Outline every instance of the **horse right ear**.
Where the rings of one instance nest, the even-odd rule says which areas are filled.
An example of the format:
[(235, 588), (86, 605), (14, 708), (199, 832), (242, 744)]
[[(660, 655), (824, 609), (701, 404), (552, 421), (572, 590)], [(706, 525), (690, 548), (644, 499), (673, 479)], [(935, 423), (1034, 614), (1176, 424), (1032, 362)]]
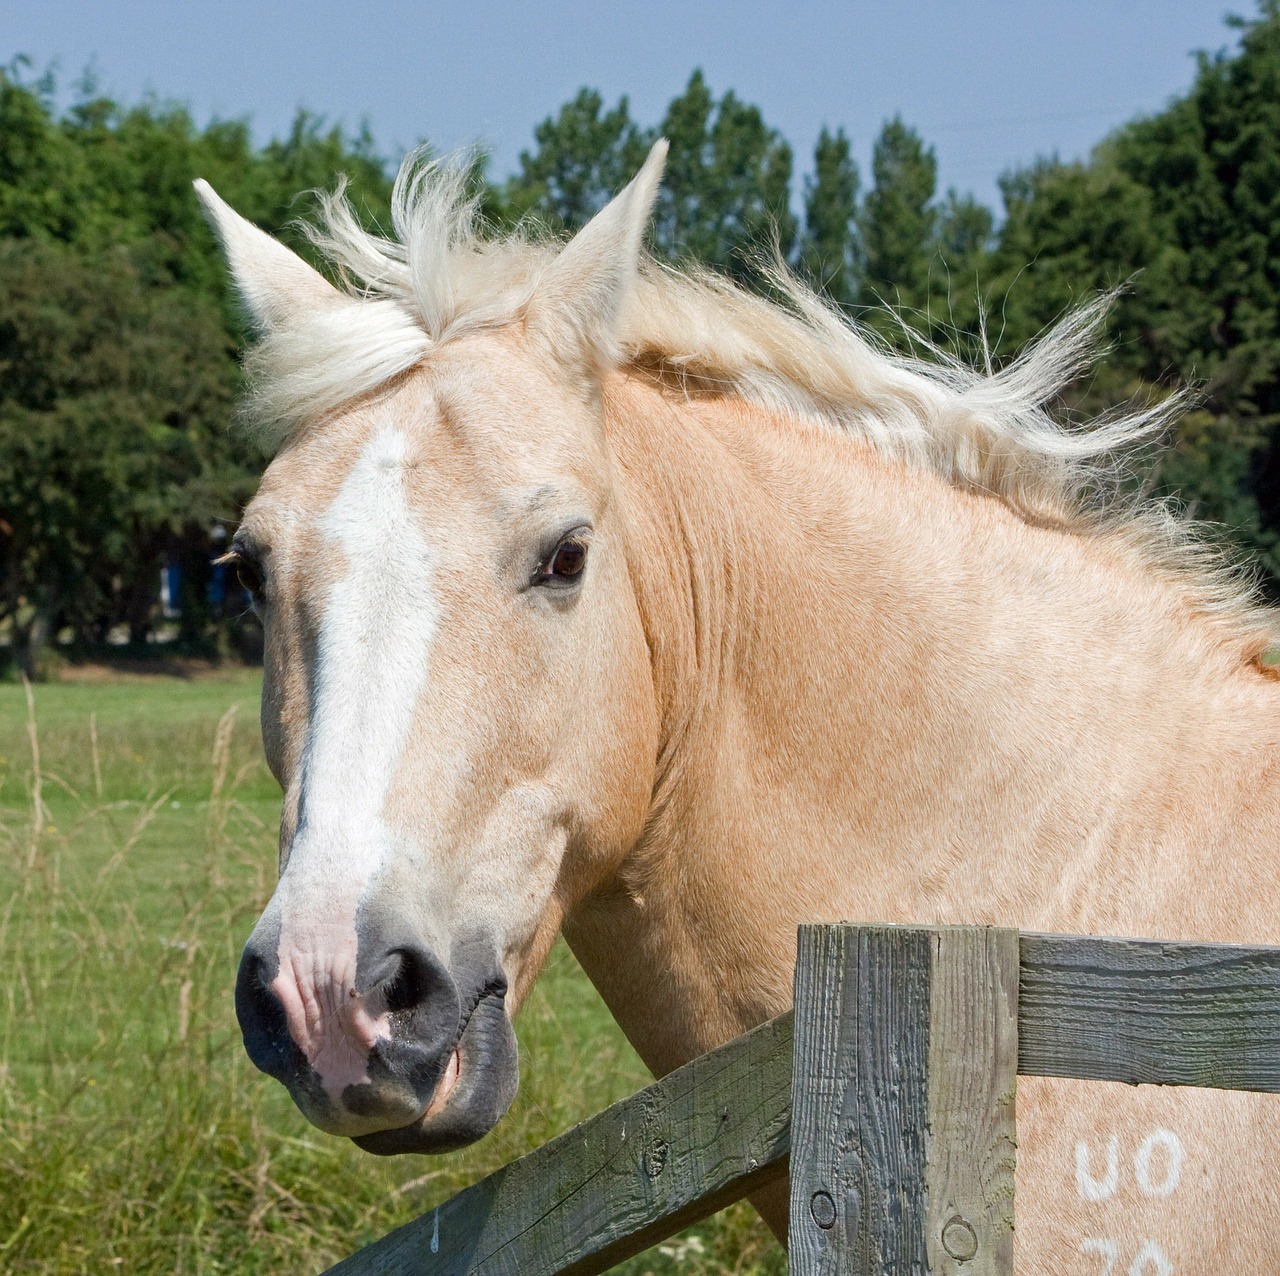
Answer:
[(193, 183), (207, 218), (221, 241), (236, 286), (256, 325), (266, 334), (292, 326), (316, 311), (342, 304), (348, 299), (290, 249), (237, 213), (221, 199), (205, 180), (198, 179)]
[(526, 311), (531, 324), (551, 338), (552, 349), (600, 368), (609, 366), (616, 357), (615, 343), (620, 318), (638, 275), (644, 234), (654, 206), (668, 148), (667, 140), (656, 141), (638, 175), (565, 245), (540, 278)]

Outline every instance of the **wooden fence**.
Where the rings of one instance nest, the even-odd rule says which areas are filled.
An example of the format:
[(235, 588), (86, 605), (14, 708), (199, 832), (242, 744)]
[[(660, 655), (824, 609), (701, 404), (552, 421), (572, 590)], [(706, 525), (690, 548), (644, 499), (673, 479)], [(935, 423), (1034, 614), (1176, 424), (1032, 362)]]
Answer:
[(794, 1273), (1008, 1276), (1012, 1269), (1016, 1074), (1280, 1092), (1280, 949), (1030, 934), (988, 927), (802, 926), (796, 976), (796, 1009), (711, 1052), (572, 1129), (330, 1269), (345, 1276), (597, 1273), (759, 1188), (791, 1173), (790, 1270)]

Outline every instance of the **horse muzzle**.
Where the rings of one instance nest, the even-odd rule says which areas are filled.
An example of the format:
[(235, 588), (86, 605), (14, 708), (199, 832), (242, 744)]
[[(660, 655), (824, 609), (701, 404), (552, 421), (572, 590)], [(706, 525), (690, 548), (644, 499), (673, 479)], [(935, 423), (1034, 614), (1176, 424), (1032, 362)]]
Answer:
[(483, 1137), (506, 1111), (518, 1086), (517, 1046), (505, 1006), (506, 982), (491, 946), (473, 942), (455, 946), (448, 967), (424, 945), (400, 934), (392, 941), (362, 934), (353, 960), (349, 945), (304, 952), (279, 943), (279, 926), (263, 919), (246, 946), (236, 983), (236, 1011), (249, 1057), (257, 1067), (283, 1083), (307, 1119), (326, 1132), (351, 1137), (362, 1149), (379, 1154), (450, 1151)]

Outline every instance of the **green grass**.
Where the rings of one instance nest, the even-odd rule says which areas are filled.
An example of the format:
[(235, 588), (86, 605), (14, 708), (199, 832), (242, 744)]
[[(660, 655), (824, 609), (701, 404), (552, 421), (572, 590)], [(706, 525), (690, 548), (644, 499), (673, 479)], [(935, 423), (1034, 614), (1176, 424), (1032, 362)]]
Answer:
[[(307, 1125), (280, 1086), (254, 1071), (242, 1050), (232, 1008), (233, 979), (240, 947), (273, 888), (278, 791), (260, 756), (256, 675), (239, 672), (194, 680), (148, 677), (34, 687), (34, 749), (24, 688), (0, 684), (0, 1103), (0, 1271), (17, 1273), (306, 1273), (327, 1265), (648, 1081), (647, 1074), (563, 944), (558, 946), (518, 1021), (522, 1082), (515, 1106), (490, 1136), (469, 1150), (446, 1157), (374, 1158)], [(786, 1261), (746, 1205), (737, 1207), (620, 1267), (625, 1273), (781, 1273)]]

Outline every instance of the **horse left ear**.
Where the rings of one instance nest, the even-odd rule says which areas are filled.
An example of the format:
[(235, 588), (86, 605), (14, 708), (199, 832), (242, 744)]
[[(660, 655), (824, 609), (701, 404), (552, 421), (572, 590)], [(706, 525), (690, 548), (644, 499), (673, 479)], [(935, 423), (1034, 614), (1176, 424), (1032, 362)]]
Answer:
[(193, 182), (206, 216), (221, 241), (237, 288), (256, 326), (266, 335), (290, 326), (318, 311), (344, 304), (345, 296), (291, 250), (233, 210), (202, 178)]
[(539, 281), (525, 311), (530, 325), (550, 338), (557, 353), (578, 355), (598, 369), (615, 362), (619, 319), (636, 280), (643, 238), (651, 216), (668, 149), (668, 142), (662, 138), (653, 146), (638, 175), (563, 248)]

